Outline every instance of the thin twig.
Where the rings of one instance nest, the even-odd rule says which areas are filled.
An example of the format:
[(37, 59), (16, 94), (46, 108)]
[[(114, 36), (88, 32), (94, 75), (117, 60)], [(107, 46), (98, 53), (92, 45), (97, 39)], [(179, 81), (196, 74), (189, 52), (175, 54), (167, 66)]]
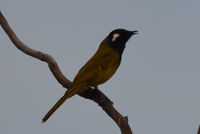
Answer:
[[(49, 55), (40, 51), (36, 50), (33, 49), (24, 44), (17, 36), (9, 25), (7, 21), (1, 12), (0, 10), (0, 23), (2, 27), (10, 39), (17, 48), (26, 54), (47, 63), (51, 71), (56, 79), (62, 86), (66, 88), (70, 87), (70, 86), (72, 82), (66, 78), (60, 70), (58, 65), (57, 63), (52, 56)], [(113, 104), (107, 96), (103, 94), (100, 90), (96, 89), (89, 88), (89, 89), (79, 95), (87, 99), (93, 100), (95, 102), (100, 106), (101, 106), (104, 111), (114, 120), (119, 127), (120, 129), (122, 134), (133, 134), (131, 129), (128, 123), (128, 117), (123, 117), (113, 106)]]

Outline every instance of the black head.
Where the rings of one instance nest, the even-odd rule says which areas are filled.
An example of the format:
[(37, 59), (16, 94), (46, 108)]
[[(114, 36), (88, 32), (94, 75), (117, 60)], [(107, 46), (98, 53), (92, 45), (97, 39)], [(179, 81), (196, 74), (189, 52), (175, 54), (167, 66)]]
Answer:
[(123, 29), (118, 29), (114, 30), (108, 35), (106, 39), (109, 41), (109, 45), (113, 48), (117, 50), (120, 54), (122, 54), (125, 47), (126, 42), (128, 41), (131, 36), (138, 33), (138, 31), (130, 31)]

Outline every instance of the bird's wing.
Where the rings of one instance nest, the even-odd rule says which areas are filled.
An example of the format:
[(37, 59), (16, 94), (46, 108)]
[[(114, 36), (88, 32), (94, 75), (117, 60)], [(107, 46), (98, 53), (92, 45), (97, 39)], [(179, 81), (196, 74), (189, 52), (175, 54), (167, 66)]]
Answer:
[[(112, 48), (105, 46), (104, 48), (99, 48), (92, 58), (82, 67), (76, 76), (73, 82), (74, 84), (76, 83), (80, 83), (84, 81), (88, 81), (86, 80), (91, 79), (103, 71), (103, 69), (104, 69), (111, 64), (114, 60), (119, 58), (119, 54), (118, 56), (115, 52), (114, 54)], [(105, 48), (106, 47), (106, 50)]]

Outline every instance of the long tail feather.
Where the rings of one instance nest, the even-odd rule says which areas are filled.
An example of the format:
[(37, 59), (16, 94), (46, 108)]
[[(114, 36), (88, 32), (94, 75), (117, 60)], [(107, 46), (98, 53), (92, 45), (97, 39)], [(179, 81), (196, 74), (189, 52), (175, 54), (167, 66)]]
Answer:
[(64, 96), (60, 98), (57, 102), (50, 110), (44, 117), (42, 120), (43, 123), (48, 120), (51, 115), (63, 104), (66, 100), (76, 94), (77, 93), (72, 90), (67, 90), (67, 91)]

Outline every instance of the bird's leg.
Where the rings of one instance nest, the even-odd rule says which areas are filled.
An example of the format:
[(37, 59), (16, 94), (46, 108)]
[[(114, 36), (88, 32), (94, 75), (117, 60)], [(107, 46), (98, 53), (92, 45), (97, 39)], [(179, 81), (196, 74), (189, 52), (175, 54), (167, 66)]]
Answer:
[[(78, 93), (79, 95), (87, 99), (94, 100), (92, 101), (98, 102), (101, 100), (107, 101), (108, 102), (112, 104), (114, 103), (97, 88), (99, 87), (89, 87), (88, 89), (80, 93)], [(101, 105), (103, 102), (101, 102), (101, 104), (99, 103), (97, 104)]]
[[(105, 95), (105, 99), (111, 103), (112, 104), (114, 103), (106, 96)], [(99, 86), (95, 87), (94, 86), (94, 91), (98, 91), (96, 90), (100, 91), (98, 87)]]

